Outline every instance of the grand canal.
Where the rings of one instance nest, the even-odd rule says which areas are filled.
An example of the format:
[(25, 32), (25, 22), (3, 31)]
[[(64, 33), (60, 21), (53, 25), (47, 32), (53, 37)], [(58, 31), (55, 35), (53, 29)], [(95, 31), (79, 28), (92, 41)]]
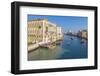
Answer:
[(56, 47), (51, 49), (45, 48), (43, 48), (39, 47), (38, 49), (34, 50), (32, 50), (32, 51), (28, 53), (28, 59), (29, 61), (34, 60), (44, 60), (59, 59), (74, 59), (87, 58), (88, 56), (88, 45), (87, 40), (83, 39), (81, 39), (77, 37), (65, 35), (64, 36), (63, 42), (62, 40), (61, 42), (58, 46), (57, 44)]

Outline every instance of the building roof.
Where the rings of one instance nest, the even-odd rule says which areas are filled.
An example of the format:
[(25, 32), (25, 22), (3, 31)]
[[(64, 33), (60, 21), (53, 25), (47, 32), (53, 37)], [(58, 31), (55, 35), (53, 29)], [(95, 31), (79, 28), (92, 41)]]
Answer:
[(49, 20), (47, 19), (43, 19), (37, 18), (39, 19), (34, 19), (29, 21), (29, 22), (32, 21), (38, 21), (45, 20)]

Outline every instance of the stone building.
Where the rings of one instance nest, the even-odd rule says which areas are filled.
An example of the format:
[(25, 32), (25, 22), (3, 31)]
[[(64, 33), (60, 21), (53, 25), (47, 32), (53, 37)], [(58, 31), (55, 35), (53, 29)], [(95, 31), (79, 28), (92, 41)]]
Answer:
[(28, 21), (28, 27), (27, 25), (28, 29), (28, 44), (30, 44), (42, 42), (53, 42), (57, 40), (57, 39), (61, 39), (63, 35), (62, 36), (62, 31), (61, 27), (59, 27), (55, 24), (51, 22), (46, 19), (34, 19), (36, 20)]

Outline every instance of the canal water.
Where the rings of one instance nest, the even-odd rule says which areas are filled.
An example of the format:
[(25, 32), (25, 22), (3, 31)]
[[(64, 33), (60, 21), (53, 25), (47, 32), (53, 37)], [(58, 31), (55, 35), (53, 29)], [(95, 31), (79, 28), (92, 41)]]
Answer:
[(46, 60), (61, 59), (74, 59), (87, 58), (88, 56), (88, 45), (87, 40), (72, 36), (64, 35), (64, 37), (63, 41), (61, 41), (59, 45), (56, 45), (56, 47), (50, 49), (46, 48), (41, 48), (41, 47), (35, 50), (32, 50), (32, 51), (28, 53), (28, 59), (29, 61), (34, 60)]

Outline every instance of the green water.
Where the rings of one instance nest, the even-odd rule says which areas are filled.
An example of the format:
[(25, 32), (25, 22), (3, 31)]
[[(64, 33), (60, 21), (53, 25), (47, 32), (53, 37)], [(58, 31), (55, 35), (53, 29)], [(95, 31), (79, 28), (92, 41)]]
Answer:
[[(29, 61), (34, 60), (45, 60), (60, 59), (72, 59), (87, 58), (88, 56), (88, 52), (87, 47), (88, 49), (87, 44), (87, 40), (78, 38), (76, 37), (70, 36), (66, 36), (65, 34), (63, 41), (61, 41), (60, 45), (58, 45), (55, 47), (51, 49), (45, 48), (39, 48), (35, 50), (32, 50), (32, 51), (28, 53), (28, 59)], [(81, 41), (84, 41), (84, 43), (81, 43)], [(71, 39), (72, 37), (73, 39), (74, 40)]]

